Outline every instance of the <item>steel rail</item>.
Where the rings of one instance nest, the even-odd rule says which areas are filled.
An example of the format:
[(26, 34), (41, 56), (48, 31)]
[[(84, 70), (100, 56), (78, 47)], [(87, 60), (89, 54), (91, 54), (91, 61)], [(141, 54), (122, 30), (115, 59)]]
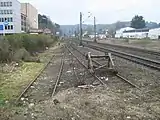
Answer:
[(48, 66), (52, 60), (55, 56), (54, 54), (49, 61), (47, 63), (39, 72), (34, 78), (27, 86), (23, 91), (18, 97), (16, 100), (16, 104), (18, 102), (29, 89), (33, 84), (40, 76), (42, 73)]
[[(134, 87), (140, 90), (140, 88), (136, 85), (125, 78), (119, 74), (116, 74), (116, 76), (124, 81)], [(81, 55), (85, 56), (86, 55), (82, 53), (82, 52), (75, 48), (71, 45), (71, 47), (81, 54)], [(102, 66), (102, 64), (95, 60), (91, 60), (96, 64)]]
[(51, 97), (54, 97), (57, 87), (58, 84), (62, 74), (64, 63), (65, 53), (64, 51), (61, 61), (61, 63), (58, 75), (56, 81), (56, 83), (53, 90)]
[(92, 76), (98, 80), (104, 85), (106, 86), (106, 84), (97, 76), (93, 73), (88, 70), (88, 67), (81, 62), (81, 60), (79, 60), (79, 58), (66, 46), (66, 47), (68, 50), (76, 59), (87, 71), (89, 71), (89, 72)]
[[(135, 50), (141, 52), (148, 53), (154, 55), (160, 55), (160, 51), (150, 50), (136, 47), (129, 46), (119, 45), (115, 44), (117, 45), (113, 44), (105, 43), (101, 43), (97, 42), (96, 44), (102, 45), (105, 46), (103, 45), (110, 46), (120, 48), (124, 48), (132, 50)], [(95, 42), (91, 41), (83, 40), (83, 42), (94, 43), (95, 45)]]

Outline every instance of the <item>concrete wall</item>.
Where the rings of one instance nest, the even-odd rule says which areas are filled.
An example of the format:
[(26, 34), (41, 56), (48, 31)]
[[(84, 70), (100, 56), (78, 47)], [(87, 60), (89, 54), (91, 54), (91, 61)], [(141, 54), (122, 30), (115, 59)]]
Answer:
[(150, 32), (133, 32), (131, 33), (123, 33), (123, 38), (135, 38), (140, 39), (147, 38), (148, 37), (148, 33)]
[(38, 29), (38, 13), (37, 9), (30, 4), (28, 3), (21, 3), (21, 11), (23, 14), (27, 16), (27, 21), (29, 29)]

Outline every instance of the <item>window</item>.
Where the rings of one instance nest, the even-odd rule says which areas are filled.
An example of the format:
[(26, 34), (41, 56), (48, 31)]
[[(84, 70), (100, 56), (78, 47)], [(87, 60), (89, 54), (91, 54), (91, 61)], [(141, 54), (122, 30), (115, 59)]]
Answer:
[(9, 2), (6, 2), (6, 6), (8, 7), (9, 6)]
[(8, 30), (10, 30), (10, 25), (8, 25)]
[(10, 14), (9, 11), (10, 10), (7, 10), (7, 14)]
[(12, 6), (12, 2), (9, 2), (9, 6)]
[(4, 14), (7, 14), (7, 10), (4, 10)]
[(11, 16), (10, 21), (11, 22), (13, 22), (13, 18)]
[(10, 18), (7, 18), (7, 21), (10, 22)]
[(6, 7), (7, 6), (5, 1), (4, 3), (4, 7)]
[(0, 10), (0, 14), (3, 14), (3, 10)]
[(13, 25), (11, 25), (11, 29), (13, 30)]
[(5, 26), (5, 30), (7, 30), (7, 26)]
[(10, 10), (10, 14), (13, 14), (13, 12), (14, 11)]
[(0, 2), (0, 7), (11, 7), (12, 6), (12, 2)]
[(11, 10), (0, 10), (0, 14), (13, 14), (13, 11)]
[(5, 30), (13, 30), (13, 25), (6, 25), (5, 28)]
[(3, 7), (3, 2), (2, 3), (1, 1), (0, 6)]
[(11, 17), (7, 18), (0, 18), (0, 22), (6, 22), (4, 21), (13, 22), (13, 18)]

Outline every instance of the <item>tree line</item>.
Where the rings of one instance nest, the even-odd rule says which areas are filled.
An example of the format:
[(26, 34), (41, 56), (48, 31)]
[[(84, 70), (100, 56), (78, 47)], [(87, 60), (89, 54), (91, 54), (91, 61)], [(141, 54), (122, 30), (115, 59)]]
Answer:
[(39, 29), (46, 29), (47, 28), (51, 30), (53, 32), (51, 33), (61, 32), (60, 27), (60, 25), (56, 23), (53, 23), (51, 19), (45, 15), (38, 14), (38, 17)]
[(160, 22), (159, 24), (155, 22), (146, 22), (143, 16), (142, 16), (137, 15), (133, 17), (131, 21), (131, 27), (138, 29), (146, 28), (153, 29), (151, 28), (156, 28), (160, 27)]

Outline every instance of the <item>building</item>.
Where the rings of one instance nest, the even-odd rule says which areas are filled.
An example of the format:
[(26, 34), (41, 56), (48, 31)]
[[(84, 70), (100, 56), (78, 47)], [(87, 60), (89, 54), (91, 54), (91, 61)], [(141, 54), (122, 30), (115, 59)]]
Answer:
[(160, 28), (157, 28), (149, 30), (148, 38), (149, 37), (151, 39), (160, 39)]
[[(33, 29), (38, 29), (38, 12), (36, 8), (29, 3), (21, 3), (21, 12), (23, 16), (26, 16), (26, 31), (29, 31)], [(22, 22), (23, 24), (23, 21)], [(22, 29), (23, 31), (23, 28)]]
[[(21, 3), (19, 1), (15, 0), (0, 0), (0, 27), (1, 25), (0, 34), (6, 33), (4, 34), (20, 33), (21, 33)], [(6, 25), (3, 24), (6, 23)]]
[(123, 32), (123, 38), (135, 38), (140, 39), (147, 38), (149, 33), (149, 29), (147, 28), (143, 28), (145, 29), (138, 29), (128, 30)]
[(124, 27), (126, 28), (122, 28), (116, 31), (115, 38), (123, 38), (123, 32), (126, 31), (130, 30), (134, 30), (134, 28), (130, 27)]
[(125, 27), (127, 28), (123, 28), (117, 31), (116, 32), (115, 38), (135, 38), (140, 39), (147, 38), (149, 33), (149, 29), (148, 28), (138, 29), (133, 28), (129, 27)]

